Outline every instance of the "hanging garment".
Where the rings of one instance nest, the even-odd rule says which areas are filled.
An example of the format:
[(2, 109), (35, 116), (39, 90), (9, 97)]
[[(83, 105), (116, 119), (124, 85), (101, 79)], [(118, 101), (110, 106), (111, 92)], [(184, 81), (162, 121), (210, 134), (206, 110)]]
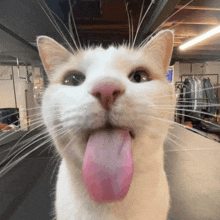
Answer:
[(184, 82), (184, 83), (186, 87), (186, 91), (185, 95), (186, 101), (186, 107), (187, 105), (186, 109), (193, 110), (194, 110), (195, 106), (195, 83), (193, 78), (189, 77), (190, 78), (186, 78)]
[(176, 84), (175, 87), (176, 96), (177, 100), (176, 105), (176, 115), (175, 113), (176, 118), (180, 118), (179, 119), (183, 117), (184, 112), (183, 111), (185, 108), (185, 95), (183, 95), (187, 92), (185, 90), (185, 86), (182, 82), (181, 84)]
[(218, 105), (218, 100), (216, 96), (216, 94), (214, 88), (213, 88), (209, 78), (207, 79), (203, 79), (204, 87), (204, 92), (207, 98), (207, 112), (211, 114), (215, 114), (215, 113), (218, 109), (219, 108)]
[(195, 104), (196, 102), (194, 110), (196, 111), (196, 115), (199, 117), (201, 117), (201, 113), (200, 112), (202, 111), (204, 103), (204, 85), (203, 81), (199, 80), (201, 79), (195, 78), (195, 82), (196, 86), (195, 85), (196, 90), (195, 91), (195, 97), (196, 99)]

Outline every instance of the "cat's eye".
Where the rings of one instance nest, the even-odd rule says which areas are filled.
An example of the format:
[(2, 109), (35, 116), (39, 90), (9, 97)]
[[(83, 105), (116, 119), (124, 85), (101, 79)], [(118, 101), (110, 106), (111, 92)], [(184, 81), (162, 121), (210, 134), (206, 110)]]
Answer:
[(142, 70), (137, 70), (133, 72), (132, 72), (129, 77), (130, 80), (135, 83), (139, 83), (146, 82), (151, 80), (149, 75), (146, 71)]
[(72, 71), (74, 72), (68, 72), (63, 81), (63, 83), (64, 85), (77, 86), (82, 84), (85, 80), (85, 75), (81, 74), (83, 73)]

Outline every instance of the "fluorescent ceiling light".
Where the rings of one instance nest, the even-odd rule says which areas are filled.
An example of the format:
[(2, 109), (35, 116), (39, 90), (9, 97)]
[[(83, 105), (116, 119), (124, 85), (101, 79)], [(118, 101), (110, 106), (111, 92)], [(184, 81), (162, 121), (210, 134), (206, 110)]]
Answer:
[(182, 51), (183, 50), (200, 42), (216, 34), (220, 33), (220, 26), (219, 26), (215, 28), (200, 36), (195, 38), (192, 40), (184, 44), (179, 47)]

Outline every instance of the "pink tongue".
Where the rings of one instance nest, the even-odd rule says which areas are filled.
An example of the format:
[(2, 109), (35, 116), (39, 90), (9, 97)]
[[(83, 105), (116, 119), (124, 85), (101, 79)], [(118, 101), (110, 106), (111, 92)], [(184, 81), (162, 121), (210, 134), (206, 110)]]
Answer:
[(99, 202), (105, 202), (119, 200), (124, 198), (128, 192), (130, 185), (134, 168), (132, 154), (130, 145), (131, 139), (129, 132), (118, 129), (112, 130), (98, 131), (91, 135), (89, 138), (84, 158), (83, 165), (83, 180), (90, 196), (91, 196), (94, 201)]

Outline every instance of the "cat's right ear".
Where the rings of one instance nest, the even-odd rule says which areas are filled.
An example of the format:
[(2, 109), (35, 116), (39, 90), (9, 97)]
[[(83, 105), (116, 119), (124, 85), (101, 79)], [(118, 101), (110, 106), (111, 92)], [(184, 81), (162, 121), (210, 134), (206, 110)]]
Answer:
[(71, 53), (61, 45), (51, 38), (46, 36), (39, 36), (37, 39), (37, 44), (39, 52), (40, 57), (46, 72), (48, 75), (49, 77), (54, 70), (57, 66), (67, 62), (71, 55)]
[(174, 39), (174, 35), (173, 31), (169, 30), (163, 30), (158, 33), (149, 41), (144, 45), (142, 49), (144, 53), (147, 57), (149, 63), (151, 63), (154, 69), (154, 72), (159, 74), (163, 73), (164, 77), (167, 72), (170, 62), (173, 50)]

